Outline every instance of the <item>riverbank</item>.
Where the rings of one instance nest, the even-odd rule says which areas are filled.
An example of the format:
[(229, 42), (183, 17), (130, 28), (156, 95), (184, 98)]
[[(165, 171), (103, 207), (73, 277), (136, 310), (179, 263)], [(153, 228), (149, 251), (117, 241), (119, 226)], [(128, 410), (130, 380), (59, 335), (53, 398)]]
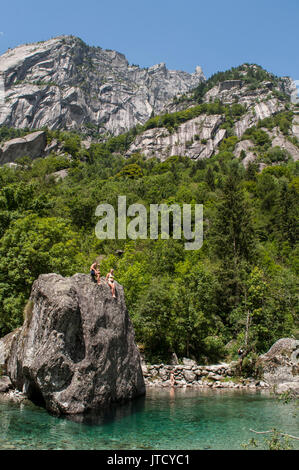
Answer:
[(145, 382), (147, 388), (155, 387), (166, 388), (170, 387), (179, 388), (187, 388), (232, 389), (266, 389), (271, 387), (266, 381), (250, 378), (244, 378), (235, 376), (235, 371), (236, 363), (227, 364), (223, 363), (218, 365), (203, 366), (195, 365), (167, 365), (163, 364), (149, 365), (143, 364), (142, 369)]
[[(213, 390), (217, 389), (232, 390), (242, 390), (255, 391), (262, 390), (270, 390), (273, 388), (264, 381), (251, 378), (234, 377), (231, 370), (227, 364), (223, 364), (216, 366), (188, 366), (180, 365), (174, 366), (161, 364), (159, 365), (142, 366), (146, 390), (157, 389), (176, 389)], [(14, 389), (8, 377), (1, 377), (0, 382), (5, 382), (6, 387), (0, 388), (0, 396), (2, 400), (18, 403), (29, 401), (26, 395), (20, 391)], [(173, 380), (170, 378), (173, 373)]]

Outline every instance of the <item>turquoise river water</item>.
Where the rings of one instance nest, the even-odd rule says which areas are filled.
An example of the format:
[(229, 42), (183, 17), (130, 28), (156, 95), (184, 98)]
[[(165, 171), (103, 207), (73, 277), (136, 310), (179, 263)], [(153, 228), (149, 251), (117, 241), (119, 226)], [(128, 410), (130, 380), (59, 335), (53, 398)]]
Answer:
[[(150, 389), (145, 398), (138, 399), (130, 403), (105, 412), (102, 416), (78, 417), (74, 420), (54, 417), (41, 408), (29, 403), (15, 404), (0, 399), (0, 449), (106, 449), (113, 450), (158, 449), (163, 450), (190, 449), (242, 449), (242, 443), (248, 443), (251, 438), (256, 436), (249, 430), (264, 431), (274, 428), (293, 435), (299, 435), (298, 411), (294, 402), (285, 404), (265, 392), (220, 391), (178, 390), (174, 391)], [(299, 441), (291, 441), (297, 450)], [(263, 435), (259, 440), (263, 443)]]

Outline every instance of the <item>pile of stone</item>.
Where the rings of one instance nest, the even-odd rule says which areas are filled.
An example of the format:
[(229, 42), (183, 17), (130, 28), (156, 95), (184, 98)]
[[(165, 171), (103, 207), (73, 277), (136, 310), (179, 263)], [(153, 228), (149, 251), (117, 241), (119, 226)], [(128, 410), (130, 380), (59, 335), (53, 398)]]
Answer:
[(171, 386), (171, 376), (173, 373), (174, 386), (178, 388), (192, 387), (220, 389), (225, 388), (268, 388), (268, 384), (264, 381), (256, 380), (252, 378), (248, 379), (239, 379), (234, 377), (235, 374), (234, 369), (237, 363), (235, 362), (229, 364), (223, 363), (218, 365), (200, 366), (195, 364), (191, 365), (166, 365), (162, 364), (156, 365), (147, 365), (143, 364), (142, 368), (146, 386), (151, 387), (167, 387)]

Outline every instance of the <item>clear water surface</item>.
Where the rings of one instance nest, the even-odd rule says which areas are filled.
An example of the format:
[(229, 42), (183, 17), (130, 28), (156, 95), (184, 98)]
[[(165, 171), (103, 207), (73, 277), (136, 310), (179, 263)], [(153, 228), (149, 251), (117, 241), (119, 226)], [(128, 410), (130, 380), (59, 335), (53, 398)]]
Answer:
[[(249, 430), (264, 431), (274, 428), (293, 435), (299, 435), (298, 411), (294, 403), (283, 404), (268, 393), (232, 391), (169, 390), (152, 390), (147, 391), (147, 396), (105, 412), (100, 416), (78, 417), (74, 419), (58, 418), (50, 415), (45, 410), (30, 403), (15, 404), (0, 399), (0, 449), (105, 449), (114, 450), (153, 449), (167, 450), (186, 449), (242, 449), (242, 443), (248, 443), (252, 437), (257, 437)], [(292, 441), (294, 448), (299, 448), (299, 441)]]

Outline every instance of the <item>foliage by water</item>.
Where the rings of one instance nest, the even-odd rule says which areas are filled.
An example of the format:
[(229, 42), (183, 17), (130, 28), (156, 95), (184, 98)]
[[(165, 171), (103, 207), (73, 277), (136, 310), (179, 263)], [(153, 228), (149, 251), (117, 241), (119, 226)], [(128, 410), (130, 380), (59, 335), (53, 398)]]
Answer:
[[(247, 316), (250, 311), (251, 324), (248, 341), (253, 352), (262, 353), (279, 338), (293, 334), (296, 328), (296, 304), (295, 299), (297, 259), (298, 175), (298, 164), (287, 161), (258, 173), (256, 166), (250, 165), (246, 171), (229, 150), (222, 150), (214, 157), (206, 161), (195, 162), (183, 157), (172, 157), (162, 163), (154, 159), (145, 160), (138, 154), (127, 160), (110, 152), (101, 145), (92, 144), (85, 164), (79, 160), (75, 140), (80, 147), (80, 137), (66, 139), (67, 150), (75, 155), (71, 162), (60, 156), (52, 155), (46, 158), (24, 163), (16, 170), (0, 168), (0, 286), (0, 331), (2, 336), (23, 322), (23, 309), (28, 299), (33, 281), (42, 273), (55, 272), (70, 276), (78, 271), (88, 272), (89, 265), (98, 254), (106, 255), (101, 267), (103, 275), (111, 267), (115, 267), (116, 279), (125, 286), (127, 304), (135, 327), (138, 342), (142, 344), (151, 360), (165, 359), (175, 350), (179, 356), (193, 356), (202, 361), (215, 361), (235, 354), (238, 347), (243, 344)], [(126, 195), (128, 204), (139, 202), (148, 207), (153, 203), (204, 203), (205, 238), (203, 248), (195, 252), (185, 252), (182, 240), (129, 240), (101, 241), (96, 239), (94, 232), (96, 221), (94, 214), (97, 204), (106, 202), (116, 207), (118, 195)], [(67, 166), (70, 174), (62, 181), (57, 181), (49, 174)], [(114, 252), (118, 249), (124, 250), (124, 256), (120, 258)]]
[[(249, 442), (241, 445), (245, 449), (252, 449), (265, 448), (269, 450), (294, 450), (294, 442), (299, 442), (299, 435), (295, 436), (279, 430), (275, 428), (268, 431), (261, 431), (249, 430), (259, 436), (256, 438), (251, 438)], [(296, 418), (298, 414), (299, 399), (297, 395), (290, 391), (283, 393), (277, 397), (278, 401), (286, 405), (290, 403), (294, 405), (295, 409), (292, 413), (293, 417)]]
[[(32, 161), (27, 157), (19, 160), (18, 169), (0, 168), (0, 336), (23, 323), (23, 311), (30, 294), (32, 283), (41, 273), (56, 272), (66, 276), (79, 272), (88, 272), (91, 262), (101, 254), (101, 272), (103, 276), (113, 266), (116, 278), (125, 288), (127, 305), (136, 330), (136, 338), (151, 361), (167, 361), (172, 352), (206, 362), (235, 358), (238, 348), (245, 345), (250, 352), (244, 363), (244, 369), (253, 370), (257, 354), (264, 352), (279, 338), (298, 334), (298, 307), (296, 300), (298, 265), (298, 199), (299, 183), (298, 166), (286, 151), (278, 147), (272, 148), (271, 138), (265, 130), (279, 129), (294, 145), (299, 143), (290, 135), (293, 114), (287, 102), (283, 111), (258, 123), (246, 131), (242, 138), (252, 141), (252, 150), (257, 156), (257, 163), (252, 163), (245, 169), (241, 161), (246, 155), (244, 150), (237, 160), (232, 153), (239, 140), (233, 133), (234, 124), (247, 110), (241, 104), (202, 103), (202, 96), (222, 80), (240, 79), (253, 89), (265, 82), (281, 88), (283, 81), (259, 67), (245, 65), (216, 74), (196, 89), (192, 97), (194, 106), (179, 112), (153, 117), (142, 126), (137, 126), (125, 134), (92, 144), (88, 151), (81, 143), (83, 136), (74, 132), (46, 130), (49, 142), (55, 138), (71, 159), (54, 153), (45, 158)], [(184, 240), (130, 240), (100, 241), (95, 236), (94, 229), (96, 224), (95, 209), (99, 203), (109, 203), (116, 209), (118, 195), (127, 195), (127, 204), (140, 203), (149, 209), (150, 204), (204, 204), (204, 244), (200, 251), (189, 252), (184, 250)], [(171, 133), (182, 123), (203, 113), (222, 115), (227, 135), (219, 147), (218, 153), (208, 160), (193, 161), (188, 158), (173, 156), (162, 162), (154, 158), (145, 160), (139, 153), (124, 159), (125, 153), (137, 134), (156, 127), (165, 127)], [(0, 141), (26, 134), (28, 129), (20, 130), (0, 127)], [(63, 180), (54, 180), (53, 172), (68, 169), (68, 176)], [(259, 172), (258, 161), (274, 164)], [(93, 124), (85, 126), (94, 134)], [(122, 257), (115, 253), (118, 249), (124, 252)]]

